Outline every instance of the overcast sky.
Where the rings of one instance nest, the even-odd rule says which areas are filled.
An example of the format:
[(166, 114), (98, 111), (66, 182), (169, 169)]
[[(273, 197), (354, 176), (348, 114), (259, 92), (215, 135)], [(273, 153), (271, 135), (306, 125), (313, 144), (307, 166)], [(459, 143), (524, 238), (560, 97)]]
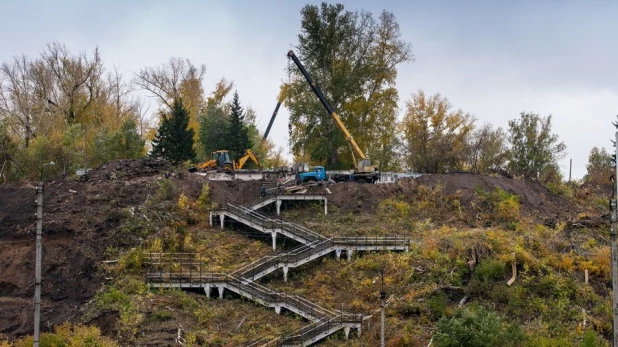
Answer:
[[(561, 162), (563, 172), (568, 175), (568, 161), (573, 158), (573, 177), (583, 177), (589, 150), (595, 145), (610, 150), (615, 130), (610, 124), (618, 114), (618, 1), (503, 1), (397, 1), (340, 1), (349, 9), (365, 9), (377, 15), (384, 9), (394, 13), (401, 27), (403, 38), (413, 44), (414, 62), (400, 67), (397, 82), (402, 113), (410, 94), (422, 88), (426, 94), (442, 93), (454, 106), (474, 115), (479, 123), (488, 122), (504, 127), (523, 110), (553, 116), (554, 130), (567, 145), (568, 156)], [(205, 91), (210, 92), (221, 77), (233, 80), (242, 102), (256, 110), (260, 128), (264, 130), (275, 105), (280, 83), (285, 78), (286, 52), (295, 44), (300, 28), (300, 10), (306, 3), (319, 4), (319, 1), (114, 1), (34, 1), (0, 0), (0, 61), (7, 61), (15, 55), (37, 56), (47, 43), (58, 41), (67, 45), (71, 51), (91, 51), (98, 45), (107, 67), (115, 66), (128, 76), (143, 67), (161, 65), (171, 56), (188, 58), (196, 64), (206, 64)], [(281, 108), (270, 138), (287, 152), (288, 111)]]

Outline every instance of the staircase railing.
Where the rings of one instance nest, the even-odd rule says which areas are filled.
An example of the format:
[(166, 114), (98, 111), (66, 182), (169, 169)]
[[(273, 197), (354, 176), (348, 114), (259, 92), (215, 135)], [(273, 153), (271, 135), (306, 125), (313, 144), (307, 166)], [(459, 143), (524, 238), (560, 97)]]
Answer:
[(275, 229), (277, 228), (283, 230), (304, 240), (311, 242), (322, 239), (325, 239), (325, 237), (312, 231), (309, 229), (278, 219), (272, 219), (254, 210), (242, 206), (238, 206), (228, 203), (226, 211), (239, 217), (242, 217), (267, 229)]

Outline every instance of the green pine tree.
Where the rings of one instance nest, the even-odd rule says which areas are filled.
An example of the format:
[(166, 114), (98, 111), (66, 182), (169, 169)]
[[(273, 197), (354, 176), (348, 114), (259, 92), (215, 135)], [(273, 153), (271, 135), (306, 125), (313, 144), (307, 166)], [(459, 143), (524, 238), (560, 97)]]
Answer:
[(247, 125), (245, 121), (245, 114), (243, 109), (240, 104), (238, 93), (235, 91), (230, 109), (230, 121), (228, 131), (228, 148), (233, 159), (237, 160), (244, 155), (246, 150), (252, 147), (252, 144), (250, 139)]
[(169, 114), (162, 114), (162, 120), (155, 137), (153, 141), (153, 146), (150, 157), (164, 157), (176, 164), (187, 160), (194, 161), (196, 155), (193, 146), (194, 129), (188, 129), (189, 119), (189, 114), (183, 105), (181, 99), (175, 99), (173, 103), (172, 108)]

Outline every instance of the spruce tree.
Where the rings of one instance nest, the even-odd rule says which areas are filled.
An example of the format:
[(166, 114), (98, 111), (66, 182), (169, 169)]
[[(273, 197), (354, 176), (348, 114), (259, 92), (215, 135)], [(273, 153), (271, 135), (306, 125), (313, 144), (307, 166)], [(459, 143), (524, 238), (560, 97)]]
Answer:
[(189, 114), (183, 105), (181, 99), (175, 99), (173, 103), (171, 111), (167, 114), (162, 114), (161, 124), (153, 141), (153, 146), (150, 157), (164, 157), (176, 164), (187, 160), (194, 161), (196, 155), (193, 146), (194, 129), (188, 128), (189, 120)]
[(246, 150), (252, 147), (252, 144), (249, 137), (248, 130), (245, 120), (245, 116), (244, 111), (240, 104), (238, 93), (235, 91), (230, 109), (230, 121), (228, 131), (228, 148), (233, 159), (236, 160), (243, 156)]

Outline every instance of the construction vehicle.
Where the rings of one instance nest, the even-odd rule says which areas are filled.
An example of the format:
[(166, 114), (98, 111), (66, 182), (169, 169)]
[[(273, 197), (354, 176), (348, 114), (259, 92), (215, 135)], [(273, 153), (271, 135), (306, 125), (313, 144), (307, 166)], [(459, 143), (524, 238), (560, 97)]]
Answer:
[(230, 158), (229, 151), (225, 150), (220, 150), (212, 152), (212, 159), (197, 165), (196, 168), (191, 168), (190, 171), (208, 171), (218, 169), (225, 171), (232, 171), (234, 168), (234, 162)]
[(296, 174), (296, 183), (299, 184), (312, 181), (316, 181), (318, 182), (327, 180), (326, 169), (322, 166), (313, 166), (312, 171), (300, 173)]
[[(286, 56), (292, 59), (303, 75), (316, 95), (331, 117), (338, 128), (343, 134), (351, 149), (353, 162), (355, 166), (354, 170), (349, 172), (342, 171), (332, 172), (330, 178), (336, 181), (356, 181), (360, 183), (374, 183), (379, 180), (380, 175), (376, 166), (371, 165), (370, 159), (365, 155), (341, 120), (339, 116), (334, 110), (322, 92), (320, 88), (307, 71), (295, 55), (291, 49)], [(358, 161), (355, 159), (358, 155)]]
[(261, 164), (257, 158), (252, 152), (251, 149), (247, 149), (245, 155), (239, 159), (238, 163), (230, 159), (229, 150), (220, 150), (212, 152), (212, 159), (197, 165), (196, 167), (190, 169), (191, 172), (202, 171), (221, 170), (225, 172), (230, 172), (234, 170), (238, 170), (242, 169), (245, 163), (250, 159), (257, 165), (260, 170), (262, 170)]

